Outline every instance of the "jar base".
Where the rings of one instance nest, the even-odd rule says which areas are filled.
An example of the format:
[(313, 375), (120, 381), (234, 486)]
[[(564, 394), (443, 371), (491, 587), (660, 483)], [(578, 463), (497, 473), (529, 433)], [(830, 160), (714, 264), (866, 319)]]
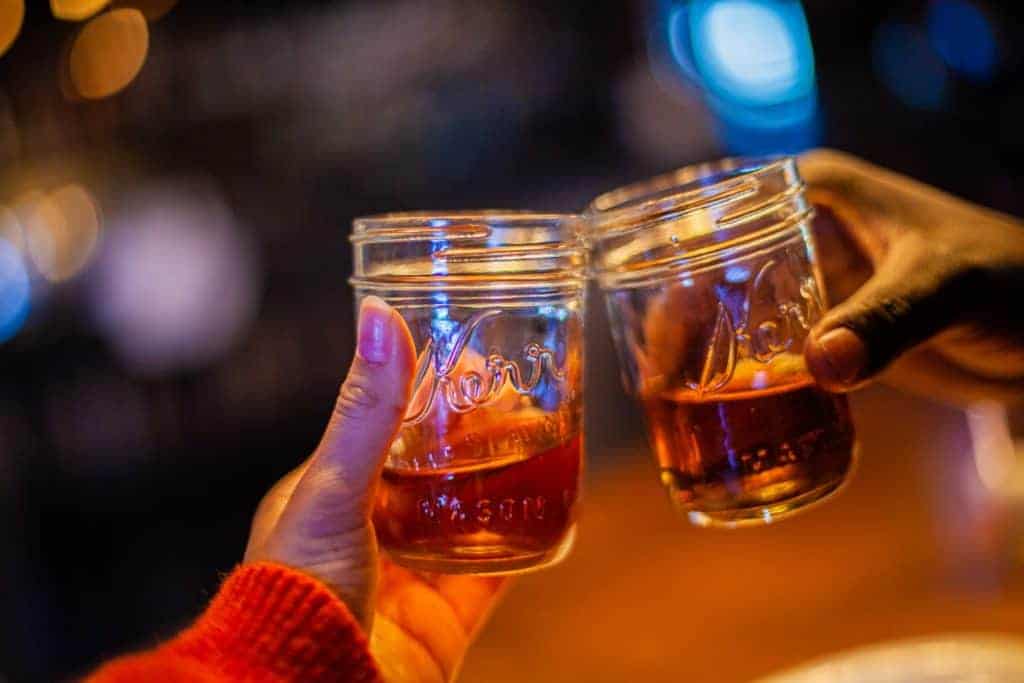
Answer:
[(791, 517), (826, 500), (841, 489), (848, 477), (844, 477), (821, 485), (790, 498), (769, 504), (727, 509), (699, 509), (675, 504), (693, 525), (703, 527), (730, 528), (761, 526)]
[(443, 574), (468, 574), (482, 576), (496, 576), (524, 574), (552, 567), (562, 562), (569, 554), (575, 542), (576, 528), (574, 524), (559, 544), (542, 552), (525, 553), (507, 546), (484, 546), (456, 547), (443, 554), (432, 552), (413, 552), (391, 549), (386, 550), (388, 558), (397, 564), (411, 570)]

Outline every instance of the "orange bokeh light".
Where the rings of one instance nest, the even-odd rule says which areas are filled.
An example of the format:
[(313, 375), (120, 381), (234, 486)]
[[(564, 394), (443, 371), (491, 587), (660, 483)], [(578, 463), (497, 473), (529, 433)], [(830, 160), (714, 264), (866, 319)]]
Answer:
[(0, 0), (0, 55), (4, 54), (10, 47), (18, 36), (23, 22), (25, 9), (23, 0)]
[(92, 16), (109, 4), (110, 0), (50, 0), (51, 12), (56, 18), (71, 21), (80, 21), (88, 18)]
[(77, 94), (86, 99), (99, 99), (115, 94), (124, 88), (137, 76), (145, 61), (148, 50), (149, 38), (146, 20), (140, 10), (124, 8), (107, 12), (89, 21), (74, 40), (69, 53), (69, 70), (70, 82)]
[(47, 279), (57, 282), (69, 279), (82, 270), (94, 253), (100, 234), (100, 212), (91, 195), (80, 185), (70, 183), (38, 198), (32, 205), (25, 225), (28, 251), (36, 267)]

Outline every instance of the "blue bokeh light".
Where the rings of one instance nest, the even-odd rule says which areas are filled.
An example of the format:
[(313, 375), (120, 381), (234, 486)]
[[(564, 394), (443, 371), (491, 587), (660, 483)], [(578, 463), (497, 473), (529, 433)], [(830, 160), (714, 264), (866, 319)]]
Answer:
[(685, 77), (701, 88), (718, 119), (724, 141), (731, 151), (740, 153), (795, 152), (817, 144), (820, 132), (813, 49), (803, 8), (799, 0), (688, 0), (674, 3), (669, 7), (665, 26), (672, 60)]
[(981, 9), (967, 0), (935, 0), (929, 7), (927, 18), (928, 36), (933, 47), (945, 63), (953, 70), (977, 81), (988, 81), (994, 76), (998, 63), (998, 50), (995, 32), (989, 20)]
[(15, 335), (25, 322), (29, 311), (31, 290), (29, 276), (20, 252), (7, 240), (0, 238), (0, 342), (6, 341)]
[(728, 149), (738, 154), (758, 156), (782, 153), (797, 153), (814, 147), (820, 144), (822, 137), (822, 123), (818, 111), (814, 110), (808, 118), (794, 121), (787, 125), (768, 127), (735, 120), (723, 117), (721, 128), (722, 139)]
[(918, 109), (933, 110), (941, 109), (947, 101), (949, 77), (945, 65), (932, 48), (922, 30), (912, 25), (891, 22), (880, 25), (874, 37), (872, 49), (875, 68), (879, 77), (892, 92), (907, 105)]
[(804, 98), (814, 90), (814, 63), (808, 28), (799, 2), (766, 2), (762, 0), (698, 0), (691, 5), (690, 26), (695, 64), (710, 91), (723, 100), (755, 107), (771, 106)]

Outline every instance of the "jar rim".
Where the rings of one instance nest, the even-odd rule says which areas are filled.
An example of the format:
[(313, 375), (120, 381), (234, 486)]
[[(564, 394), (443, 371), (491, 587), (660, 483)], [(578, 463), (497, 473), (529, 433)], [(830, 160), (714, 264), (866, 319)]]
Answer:
[(588, 229), (592, 236), (601, 237), (607, 234), (635, 228), (639, 223), (702, 210), (748, 197), (757, 192), (760, 178), (776, 172), (796, 171), (795, 157), (782, 155), (778, 156), (736, 156), (686, 166), (613, 189), (600, 195), (591, 201), (584, 213), (589, 223)]
[(565, 241), (573, 241), (582, 234), (582, 216), (574, 213), (559, 213), (512, 209), (474, 209), (468, 210), (434, 211), (422, 210), (391, 212), (356, 217), (353, 222), (353, 230), (349, 239), (354, 243), (371, 240), (415, 241), (422, 239), (439, 238), (448, 233), (469, 238), (487, 236), (488, 227), (502, 227), (524, 229), (536, 228), (549, 230), (563, 226), (570, 228)]
[(577, 214), (546, 213), (526, 210), (476, 209), (457, 211), (414, 211), (394, 212), (355, 218), (351, 239), (354, 256), (352, 283), (358, 287), (394, 290), (520, 290), (571, 287), (577, 289), (585, 276), (587, 258), (582, 217)]
[(807, 201), (794, 156), (771, 156), (767, 157), (732, 157), (682, 168), (613, 190), (596, 198), (587, 209), (586, 218), (592, 270), (602, 288), (632, 286), (688, 269), (703, 268), (718, 261), (743, 258), (780, 241), (802, 233), (813, 213)]

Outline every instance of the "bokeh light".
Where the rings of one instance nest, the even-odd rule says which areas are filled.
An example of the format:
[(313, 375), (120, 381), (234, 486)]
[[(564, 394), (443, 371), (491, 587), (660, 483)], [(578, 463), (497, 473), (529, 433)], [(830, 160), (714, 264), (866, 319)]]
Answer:
[(25, 245), (24, 232), (18, 216), (14, 211), (5, 206), (0, 206), (0, 240), (5, 240), (20, 251), (24, 250)]
[(989, 20), (980, 8), (967, 0), (935, 0), (929, 7), (927, 18), (928, 35), (932, 45), (945, 63), (952, 69), (974, 80), (985, 82), (994, 76), (998, 63), (998, 49), (995, 32)]
[(761, 106), (773, 105), (803, 97), (810, 93), (814, 84), (814, 67), (809, 35), (799, 3), (764, 2), (757, 0), (718, 0), (694, 3), (690, 14), (696, 64), (709, 89), (721, 98), (748, 105)]
[(111, 0), (50, 0), (51, 12), (56, 18), (71, 21), (80, 21), (91, 17), (109, 4)]
[(701, 89), (718, 118), (723, 138), (730, 150), (738, 153), (795, 152), (815, 144), (819, 133), (817, 122), (817, 96), (813, 48), (802, 4), (796, 0), (691, 0), (672, 4), (665, 22), (672, 59), (683, 76)]
[(4, 54), (11, 46), (19, 34), (24, 18), (24, 0), (0, 0), (0, 55)]
[(0, 342), (6, 341), (15, 335), (25, 322), (30, 306), (30, 280), (20, 252), (16, 247), (5, 239), (0, 238)]
[(10, 218), (12, 222), (7, 224), (9, 232), (9, 241), (19, 249), (27, 258), (28, 250), (28, 231), (27, 226), (32, 222), (35, 215), (36, 209), (45, 198), (45, 193), (37, 187), (30, 187), (30, 189), (25, 189), (14, 196), (11, 200), (9, 206), (4, 208), (10, 211)]
[(876, 31), (872, 46), (874, 66), (879, 77), (892, 93), (910, 107), (928, 110), (940, 109), (947, 101), (949, 79), (945, 65), (931, 46), (923, 30), (908, 24), (888, 22), (881, 25)]
[(67, 280), (83, 269), (95, 252), (100, 233), (100, 212), (95, 201), (81, 185), (71, 184), (60, 188), (41, 197), (30, 206), (25, 226), (28, 250), (36, 267), (43, 276), (54, 282)]
[(142, 13), (147, 21), (151, 23), (160, 19), (165, 15), (177, 4), (178, 0), (115, 0), (112, 6), (114, 8), (131, 8), (136, 9)]
[(125, 88), (139, 73), (147, 56), (149, 40), (147, 24), (143, 15), (138, 9), (124, 8), (107, 12), (89, 21), (75, 39), (70, 49), (68, 67), (71, 84), (78, 95), (87, 99), (97, 99), (110, 96)]
[(94, 318), (128, 367), (143, 374), (157, 374), (178, 369), (199, 367), (219, 357), (245, 331), (255, 315), (258, 302), (259, 271), (254, 249), (222, 199), (207, 186), (170, 186), (140, 192), (110, 218), (89, 301)]

